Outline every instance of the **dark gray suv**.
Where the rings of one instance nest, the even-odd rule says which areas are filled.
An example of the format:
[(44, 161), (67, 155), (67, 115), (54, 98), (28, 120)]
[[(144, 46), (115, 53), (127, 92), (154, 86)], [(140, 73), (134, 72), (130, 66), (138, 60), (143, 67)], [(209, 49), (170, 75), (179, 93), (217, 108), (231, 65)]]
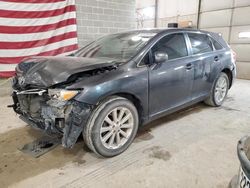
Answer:
[(158, 118), (198, 102), (203, 101), (212, 106), (221, 106), (229, 89), (232, 85), (236, 72), (234, 53), (220, 35), (204, 31), (184, 29), (153, 29), (151, 30), (137, 30), (114, 34), (103, 37), (87, 45), (68, 57), (35, 57), (23, 60), (16, 68), (16, 75), (13, 81), (13, 109), (19, 114), (21, 119), (33, 127), (41, 129), (52, 135), (60, 135), (63, 147), (73, 147), (81, 133), (87, 146), (93, 151), (101, 156), (110, 157), (122, 153), (132, 142), (137, 132), (138, 127)]

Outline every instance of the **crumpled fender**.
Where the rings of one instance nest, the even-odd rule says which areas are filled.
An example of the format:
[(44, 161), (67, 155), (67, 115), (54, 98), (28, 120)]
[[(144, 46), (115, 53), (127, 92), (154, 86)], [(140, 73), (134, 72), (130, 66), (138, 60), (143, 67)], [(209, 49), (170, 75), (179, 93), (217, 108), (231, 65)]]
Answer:
[(84, 127), (87, 123), (89, 117), (91, 113), (94, 106), (88, 104), (75, 101), (72, 103), (73, 107), (70, 113), (68, 118), (67, 118), (65, 123), (65, 127), (63, 131), (62, 146), (68, 148), (72, 148), (76, 142), (78, 138), (82, 132)]

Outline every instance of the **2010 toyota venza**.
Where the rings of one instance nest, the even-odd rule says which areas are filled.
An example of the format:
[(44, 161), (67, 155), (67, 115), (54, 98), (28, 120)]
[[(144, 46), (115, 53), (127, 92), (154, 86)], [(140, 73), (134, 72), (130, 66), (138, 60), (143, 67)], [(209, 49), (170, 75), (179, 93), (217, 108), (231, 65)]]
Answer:
[(23, 60), (16, 68), (16, 75), (13, 80), (13, 107), (15, 112), (19, 114), (21, 119), (34, 128), (41, 129), (50, 134), (61, 135), (62, 145), (68, 148), (73, 147), (81, 133), (86, 144), (93, 152), (105, 157), (111, 157), (119, 154), (126, 150), (133, 140), (139, 127), (153, 120), (198, 102), (203, 101), (212, 106), (221, 106), (232, 84), (236, 73), (235, 60), (235, 54), (219, 34), (203, 31), (184, 29), (152, 29), (150, 30), (137, 30), (108, 35), (97, 40), (87, 45), (68, 57), (35, 57)]

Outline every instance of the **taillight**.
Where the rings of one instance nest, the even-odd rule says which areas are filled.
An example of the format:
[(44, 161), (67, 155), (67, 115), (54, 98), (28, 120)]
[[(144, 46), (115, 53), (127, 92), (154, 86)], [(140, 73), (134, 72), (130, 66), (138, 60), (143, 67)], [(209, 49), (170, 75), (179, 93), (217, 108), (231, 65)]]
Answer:
[(236, 52), (231, 49), (231, 58), (234, 63), (236, 63), (236, 54), (237, 56)]

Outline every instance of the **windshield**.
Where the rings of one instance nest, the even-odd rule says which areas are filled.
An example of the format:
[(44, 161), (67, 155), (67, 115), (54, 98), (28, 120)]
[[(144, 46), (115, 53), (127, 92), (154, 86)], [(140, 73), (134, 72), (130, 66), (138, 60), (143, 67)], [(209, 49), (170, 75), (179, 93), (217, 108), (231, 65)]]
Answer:
[(123, 33), (108, 35), (101, 38), (82, 48), (75, 53), (75, 56), (81, 57), (96, 58), (113, 58), (119, 61), (124, 62), (130, 60), (142, 47), (146, 45), (146, 44), (152, 37), (156, 35), (156, 33), (148, 32), (131, 32), (127, 33)]

